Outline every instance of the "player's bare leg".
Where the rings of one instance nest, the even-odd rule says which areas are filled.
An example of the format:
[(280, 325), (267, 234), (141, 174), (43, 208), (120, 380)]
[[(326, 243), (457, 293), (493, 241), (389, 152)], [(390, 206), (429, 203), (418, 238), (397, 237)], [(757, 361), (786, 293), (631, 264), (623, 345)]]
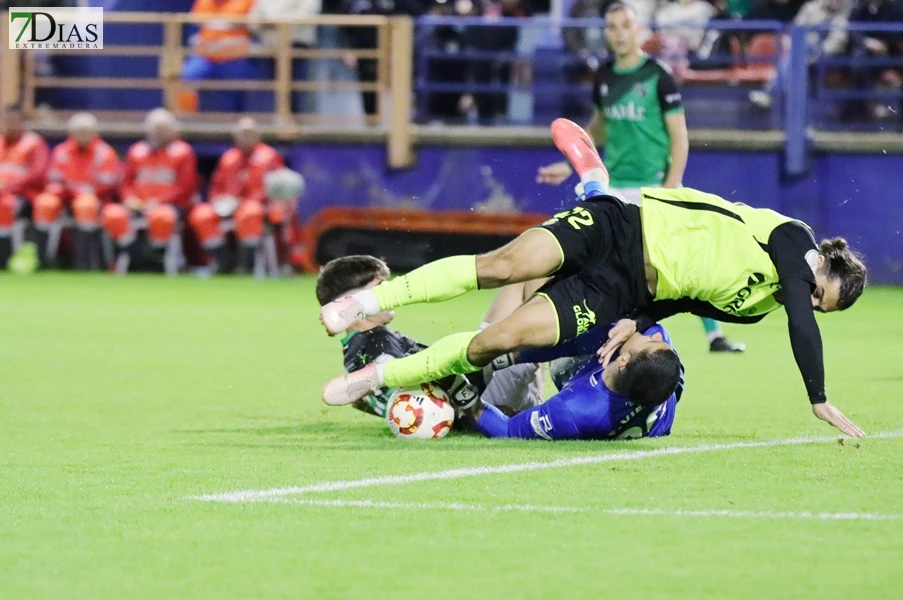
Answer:
[(439, 260), (419, 268), (406, 275), (381, 284), (371, 290), (365, 290), (322, 306), (320, 317), (329, 335), (336, 335), (362, 319), (382, 311), (416, 303), (445, 301), (477, 289), (494, 289), (513, 283), (524, 282), (548, 276), (560, 268), (563, 258), (561, 247), (553, 236), (543, 229), (530, 229), (501, 248), (480, 256), (457, 256)]
[(333, 379), (323, 389), (323, 401), (331, 405), (348, 404), (360, 399), (373, 389), (385, 386), (398, 387), (438, 379), (451, 374), (462, 374), (479, 370), (497, 357), (520, 348), (533, 348), (554, 345), (558, 340), (558, 318), (555, 308), (545, 296), (534, 296), (506, 318), (477, 333), (463, 333), (447, 336), (421, 352), (380, 364), (372, 364), (358, 371)]
[[(502, 248), (481, 256), (456, 256), (433, 262), (406, 275), (325, 305), (321, 309), (320, 318), (329, 334), (336, 335), (367, 316), (409, 304), (428, 302), (441, 302), (477, 289), (491, 289), (548, 276), (560, 268), (563, 258), (560, 245), (547, 231), (534, 229), (526, 232)], [(588, 134), (579, 126), (567, 119), (557, 119), (552, 125), (552, 137), (559, 150), (564, 153), (580, 177), (587, 194), (606, 192), (609, 179), (608, 173)]]

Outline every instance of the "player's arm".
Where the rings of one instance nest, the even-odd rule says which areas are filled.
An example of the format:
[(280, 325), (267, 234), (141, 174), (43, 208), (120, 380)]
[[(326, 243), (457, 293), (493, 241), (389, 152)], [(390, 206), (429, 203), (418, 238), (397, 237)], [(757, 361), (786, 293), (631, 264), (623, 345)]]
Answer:
[(30, 150), (26, 170), (19, 178), (14, 179), (12, 183), (7, 187), (7, 191), (16, 194), (29, 187), (43, 182), (49, 162), (50, 154), (48, 147), (43, 141), (37, 141)]
[(675, 78), (669, 73), (663, 73), (659, 79), (657, 87), (657, 95), (661, 111), (670, 140), (670, 159), (668, 171), (663, 183), (664, 188), (675, 188), (681, 185), (688, 158), (689, 145), (686, 121), (680, 93)]
[(543, 363), (566, 357), (579, 357), (595, 353), (606, 340), (608, 335), (608, 328), (597, 326), (576, 338), (552, 347), (525, 349), (517, 352), (517, 362), (524, 363)]
[(782, 300), (787, 316), (790, 341), (794, 357), (803, 379), (814, 414), (849, 435), (864, 438), (864, 433), (828, 402), (826, 397), (822, 339), (814, 314), (811, 296), (815, 284), (814, 276), (805, 256), (815, 248), (815, 241), (809, 229), (797, 222), (789, 222), (775, 229), (769, 238), (769, 253), (780, 277)]
[(605, 130), (605, 117), (603, 112), (597, 108), (594, 110), (592, 118), (585, 128), (592, 138), (597, 148), (603, 148), (607, 141)]
[(108, 148), (105, 152), (102, 163), (95, 178), (94, 185), (94, 191), (97, 196), (101, 198), (109, 198), (114, 192), (120, 180), (121, 167), (121, 163), (117, 154), (112, 148)]
[(176, 169), (176, 180), (172, 190), (168, 195), (159, 200), (163, 203), (170, 203), (177, 204), (181, 201), (188, 202), (196, 191), (197, 184), (196, 180), (197, 166), (197, 159), (193, 152), (182, 157)]
[(120, 182), (119, 193), (121, 202), (127, 205), (135, 198), (134, 191), (139, 164), (138, 154), (134, 149), (130, 149), (126, 156), (123, 167), (122, 177)]
[(578, 432), (569, 413), (558, 397), (554, 395), (551, 399), (540, 405), (529, 409), (511, 417), (506, 416), (495, 406), (479, 402), (473, 416), (475, 428), (486, 437), (495, 438), (539, 439), (551, 440), (564, 439), (579, 439)]
[(725, 322), (741, 324), (752, 324), (760, 321), (766, 315), (746, 316), (739, 316), (723, 312), (706, 302), (689, 298), (682, 299), (654, 301), (642, 311), (637, 311), (618, 321), (609, 331), (607, 340), (597, 351), (600, 362), (606, 367), (617, 349), (632, 335), (637, 331), (643, 331), (664, 319), (677, 314), (688, 313)]

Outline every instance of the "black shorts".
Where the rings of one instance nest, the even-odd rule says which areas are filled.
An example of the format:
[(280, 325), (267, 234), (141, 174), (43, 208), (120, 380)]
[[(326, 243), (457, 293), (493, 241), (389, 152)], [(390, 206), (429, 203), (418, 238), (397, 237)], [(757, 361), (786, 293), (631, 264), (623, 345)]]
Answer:
[(558, 214), (539, 227), (550, 232), (559, 243), (563, 256), (563, 265), (550, 281), (537, 292), (552, 301), (557, 312), (559, 328), (558, 343), (566, 341), (584, 333), (595, 325), (609, 325), (633, 310), (644, 308), (651, 299), (645, 279), (641, 220), (638, 207), (625, 204), (612, 196), (602, 196), (583, 202), (566, 212)]

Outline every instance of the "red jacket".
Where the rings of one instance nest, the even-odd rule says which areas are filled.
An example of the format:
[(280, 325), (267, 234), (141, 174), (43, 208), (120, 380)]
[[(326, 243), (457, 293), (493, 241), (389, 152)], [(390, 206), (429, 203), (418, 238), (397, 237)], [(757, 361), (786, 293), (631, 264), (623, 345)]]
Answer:
[(243, 200), (252, 200), (264, 202), (266, 198), (264, 183), (264, 176), (268, 173), (284, 166), (283, 160), (275, 149), (259, 141), (249, 154), (245, 154), (237, 147), (231, 148), (222, 156), (212, 177), (211, 184), (208, 195), (211, 201), (220, 195), (230, 195)]
[(35, 196), (43, 190), (49, 152), (48, 146), (42, 137), (30, 131), (26, 131), (15, 140), (9, 140), (4, 136), (0, 135), (0, 193), (11, 193), (23, 196), (29, 200), (33, 200)]
[(50, 165), (47, 175), (47, 184), (46, 191), (68, 199), (79, 193), (91, 193), (104, 203), (113, 201), (121, 174), (121, 163), (114, 149), (98, 137), (93, 140), (86, 148), (80, 149), (74, 139), (68, 139), (54, 148), (50, 158)]
[(120, 199), (124, 201), (131, 197), (136, 197), (145, 202), (154, 201), (173, 205), (186, 209), (190, 206), (196, 190), (197, 176), (196, 170), (197, 160), (192, 147), (182, 140), (175, 140), (160, 148), (153, 150), (145, 140), (132, 145), (127, 153), (120, 192)]

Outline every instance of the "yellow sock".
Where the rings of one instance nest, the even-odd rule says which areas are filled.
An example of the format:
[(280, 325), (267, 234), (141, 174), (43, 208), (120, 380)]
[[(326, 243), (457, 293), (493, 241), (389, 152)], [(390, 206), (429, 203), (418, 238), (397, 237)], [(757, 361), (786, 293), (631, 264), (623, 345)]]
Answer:
[(439, 260), (423, 266), (407, 274), (382, 283), (371, 290), (378, 301), (380, 310), (389, 310), (410, 304), (440, 302), (454, 298), (477, 289), (476, 256), (455, 256)]
[(385, 365), (384, 382), (387, 387), (398, 387), (433, 381), (452, 374), (462, 374), (477, 371), (481, 368), (471, 364), (467, 357), (469, 345), (478, 332), (469, 332), (449, 335), (441, 339), (423, 351), (401, 358), (388, 361)]

